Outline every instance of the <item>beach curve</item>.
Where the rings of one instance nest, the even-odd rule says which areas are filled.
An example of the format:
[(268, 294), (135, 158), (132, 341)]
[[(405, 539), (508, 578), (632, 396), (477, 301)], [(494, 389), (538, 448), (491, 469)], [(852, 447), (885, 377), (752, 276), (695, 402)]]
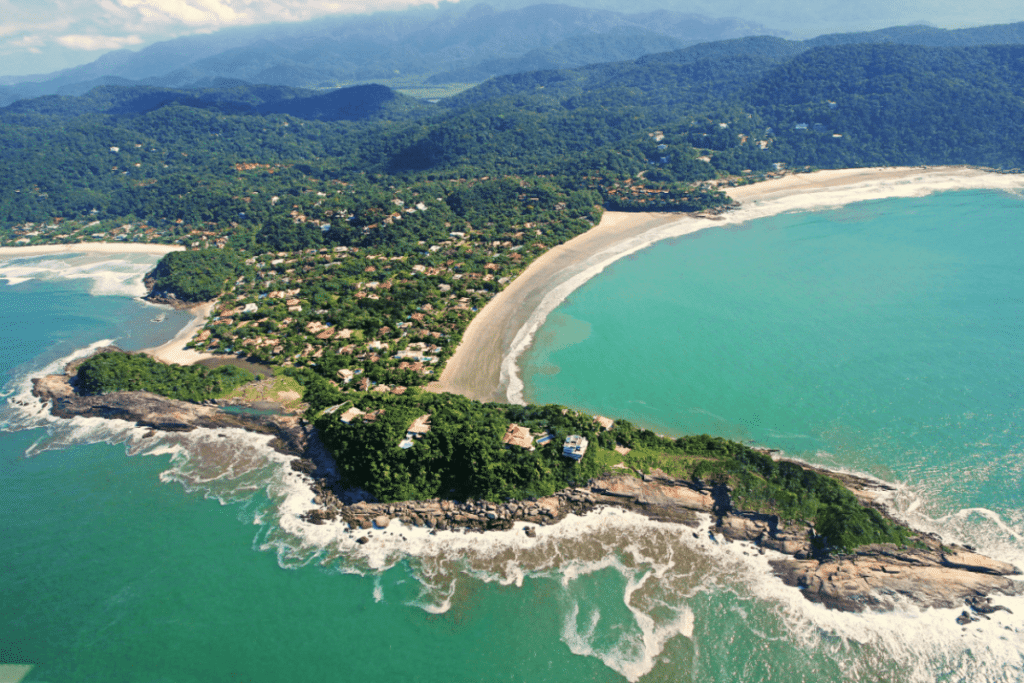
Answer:
[(508, 376), (509, 365), (505, 362), (511, 349), (523, 346), (530, 329), (536, 329), (546, 316), (537, 314), (560, 304), (551, 300), (551, 294), (565, 288), (566, 283), (582, 276), (582, 280), (566, 291), (566, 295), (610, 263), (650, 243), (653, 233), (660, 233), (665, 226), (682, 222), (692, 223), (690, 232), (715, 223), (706, 219), (696, 219), (683, 214), (606, 212), (597, 226), (542, 255), (485, 306), (470, 323), (455, 353), (448, 362), (440, 378), (426, 386), (428, 391), (456, 393), (482, 401), (508, 402), (508, 389), (513, 378)]
[(185, 347), (206, 323), (212, 312), (217, 302), (212, 301), (193, 306), (188, 309), (193, 318), (190, 322), (177, 333), (174, 338), (159, 346), (141, 350), (140, 352), (148, 355), (161, 362), (180, 365), (192, 365), (204, 360), (216, 358), (215, 354), (199, 352)]
[(532, 343), (534, 335), (550, 313), (574, 290), (618, 260), (662, 240), (689, 234), (708, 227), (723, 227), (786, 212), (833, 208), (854, 202), (899, 197), (923, 196), (935, 192), (973, 189), (1024, 190), (1024, 175), (1000, 173), (968, 166), (939, 166), (931, 167), (878, 167), (826, 170), (789, 174), (766, 181), (722, 189), (740, 206), (712, 220), (688, 214), (606, 212), (597, 226), (564, 244), (554, 247), (536, 260), (473, 319), (439, 379), (426, 386), (427, 391), (455, 393), (481, 401), (524, 403), (523, 384), (518, 375), (517, 359)]

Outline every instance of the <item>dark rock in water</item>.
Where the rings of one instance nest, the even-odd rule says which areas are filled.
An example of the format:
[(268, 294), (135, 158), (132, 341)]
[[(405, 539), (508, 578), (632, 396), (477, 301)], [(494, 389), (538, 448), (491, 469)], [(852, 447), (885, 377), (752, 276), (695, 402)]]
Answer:
[(531, 538), (536, 538), (537, 534), (535, 527), (530, 526), (525, 528), (525, 535)]
[(992, 604), (991, 597), (987, 596), (976, 596), (969, 596), (966, 600), (967, 605), (976, 613), (984, 615), (991, 614), (997, 611), (1005, 611), (1012, 614), (1011, 610), (1005, 606)]
[(142, 438), (145, 439), (152, 438), (157, 435), (157, 431), (153, 429), (149, 429), (143, 434)]
[(966, 625), (973, 622), (978, 620), (975, 618), (966, 611), (963, 611), (960, 616), (957, 617), (956, 622), (961, 625)]
[(359, 538), (356, 542), (359, 544), (365, 544), (369, 542), (369, 538), (365, 536)]
[(313, 473), (317, 470), (317, 466), (313, 461), (306, 458), (295, 458), (290, 462), (290, 466), (293, 471), (309, 474)]

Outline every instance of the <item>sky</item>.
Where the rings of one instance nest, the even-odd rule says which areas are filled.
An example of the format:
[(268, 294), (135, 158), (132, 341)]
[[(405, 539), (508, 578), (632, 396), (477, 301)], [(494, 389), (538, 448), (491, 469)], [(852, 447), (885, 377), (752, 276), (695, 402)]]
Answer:
[[(398, 9), (418, 4), (435, 4), (436, 0), (0, 0), (0, 76), (50, 73), (60, 69), (90, 62), (107, 52), (121, 48), (138, 49), (158, 41), (235, 26), (310, 20), (330, 14), (351, 14)], [(923, 21), (944, 28), (1024, 21), (1024, 4), (1019, 0), (989, 0), (982, 5), (953, 0), (740, 0), (515, 0), (511, 4), (532, 4), (546, 1), (629, 11), (647, 10), (659, 6), (682, 12), (693, 12), (715, 17), (740, 17), (774, 29), (788, 30), (797, 38), (807, 31), (793, 30), (801, 21), (819, 33), (860, 30)], [(491, 0), (496, 4), (507, 4), (501, 0)]]
[(185, 35), (210, 32), (227, 27), (280, 22), (302, 21), (332, 14), (360, 13), (401, 8), (423, 3), (429, 0), (0, 0), (0, 75), (42, 74), (89, 62), (109, 51), (122, 48), (136, 49), (152, 43)]

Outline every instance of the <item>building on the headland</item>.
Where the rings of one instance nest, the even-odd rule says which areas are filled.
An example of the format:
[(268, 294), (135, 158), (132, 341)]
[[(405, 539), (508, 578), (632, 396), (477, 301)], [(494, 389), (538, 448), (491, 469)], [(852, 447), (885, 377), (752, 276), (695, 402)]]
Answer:
[(411, 448), (414, 444), (414, 439), (419, 439), (429, 432), (431, 427), (430, 422), (431, 414), (425, 414), (415, 419), (408, 428), (405, 434), (405, 438), (399, 443), (399, 447), (403, 449)]
[(356, 419), (363, 416), (366, 413), (353, 405), (341, 415), (340, 420), (346, 424), (351, 424)]
[(503, 444), (507, 446), (513, 446), (525, 449), (531, 451), (535, 450), (533, 443), (533, 436), (528, 428), (512, 423), (511, 423), (502, 439)]
[(584, 437), (580, 435), (572, 435), (566, 438), (563, 447), (562, 455), (578, 462), (582, 459), (586, 452), (589, 444), (588, 440)]

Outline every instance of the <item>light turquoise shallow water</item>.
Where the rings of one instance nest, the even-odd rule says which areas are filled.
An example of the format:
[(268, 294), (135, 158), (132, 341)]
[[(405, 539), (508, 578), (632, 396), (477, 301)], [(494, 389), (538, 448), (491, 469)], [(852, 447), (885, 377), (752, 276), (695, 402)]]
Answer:
[(751, 222), (739, 228), (705, 230), (685, 239), (662, 243), (619, 262), (576, 292), (551, 316), (522, 362), (528, 401), (567, 403), (603, 414), (618, 415), (662, 432), (716, 434), (783, 448), (788, 454), (820, 463), (860, 470), (922, 488), (934, 514), (975, 506), (992, 508), (1018, 522), (1024, 505), (1024, 430), (1020, 429), (1024, 411), (1024, 269), (1024, 204), (1019, 196), (975, 191), (858, 203), (836, 210), (781, 215)]
[[(4, 408), (0, 438), (0, 536), (6, 542), (0, 577), (0, 663), (33, 663), (29, 682), (98, 681), (590, 681), (1021, 680), (1024, 628), (1007, 615), (964, 632), (951, 621), (957, 612), (905, 612), (885, 617), (828, 614), (769, 577), (763, 559), (736, 544), (722, 548), (683, 529), (612, 515), (545, 530), (537, 542), (509, 537), (431, 539), (408, 532), (411, 543), (364, 555), (331, 529), (301, 527), (293, 512), (309, 498), (258, 438), (224, 433), (144, 439), (144, 431), (100, 420), (55, 423), (17, 405)], [(529, 397), (626, 417), (664, 432), (707, 431), (784, 447), (790, 454), (910, 483), (897, 503), (913, 515), (917, 500), (935, 528), (967, 537), (1012, 559), (1022, 558), (1020, 395), (1024, 282), (1015, 258), (1022, 253), (1020, 198), (975, 192), (853, 205), (837, 211), (782, 216), (653, 247), (616, 265), (572, 295), (547, 324), (523, 366)], [(24, 399), (24, 374), (105, 338), (135, 349), (168, 339), (185, 318), (150, 324), (155, 311), (125, 296), (93, 296), (90, 281), (45, 280), (0, 287), (0, 372), (14, 400)], [(124, 279), (138, 267), (121, 264)]]

